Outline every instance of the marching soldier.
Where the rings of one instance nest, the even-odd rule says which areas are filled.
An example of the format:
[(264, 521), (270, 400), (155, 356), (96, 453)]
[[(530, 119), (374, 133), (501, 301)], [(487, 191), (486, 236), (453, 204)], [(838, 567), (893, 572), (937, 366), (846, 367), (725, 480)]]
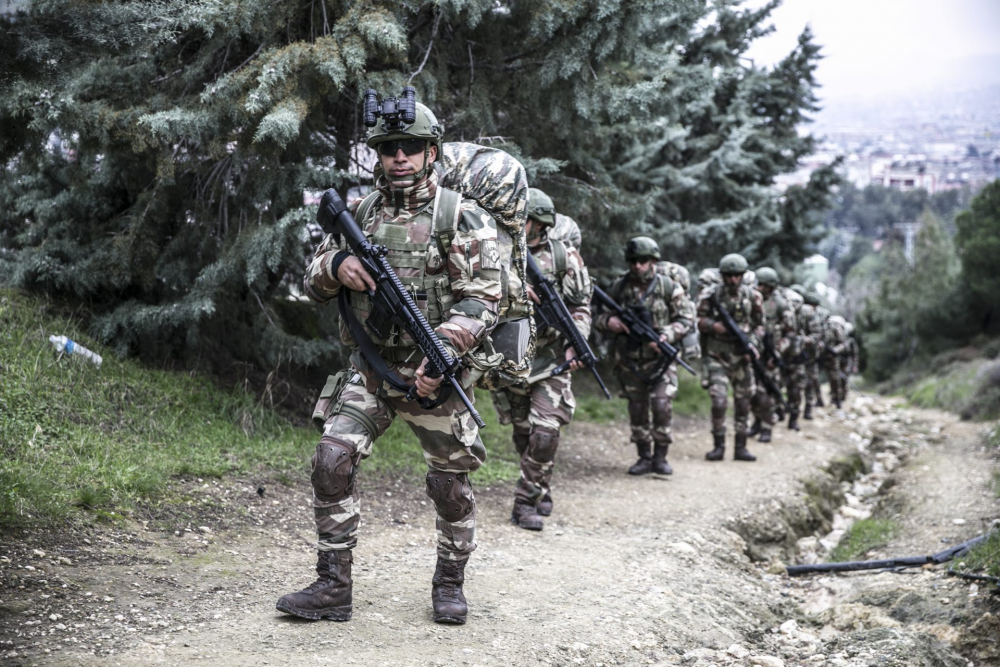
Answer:
[(702, 292), (698, 306), (698, 328), (706, 337), (706, 357), (709, 391), (712, 401), (712, 427), (714, 448), (706, 454), (706, 460), (717, 461), (723, 459), (725, 444), (725, 423), (728, 389), (732, 383), (734, 396), (735, 460), (753, 461), (757, 458), (746, 449), (747, 421), (756, 384), (750, 361), (723, 323), (711, 297), (717, 293), (720, 304), (727, 310), (751, 342), (751, 353), (759, 358), (760, 342), (764, 334), (765, 318), (761, 294), (742, 282), (748, 267), (745, 258), (738, 254), (728, 254), (721, 259), (719, 267), (723, 282), (721, 286), (710, 286)]
[[(788, 427), (792, 430), (800, 430), (797, 423), (801, 399), (798, 375), (802, 365), (796, 363), (802, 351), (797, 329), (798, 325), (795, 306), (779, 283), (778, 274), (773, 268), (763, 267), (757, 271), (759, 290), (763, 296), (767, 333), (770, 343), (765, 352), (767, 357), (765, 368), (777, 386), (786, 385), (790, 413)], [(761, 403), (773, 404), (772, 397), (759, 387), (754, 401)], [(765, 425), (770, 423), (762, 419), (760, 442), (767, 442), (771, 439), (770, 429)], [(753, 428), (748, 434), (753, 435)]]
[[(467, 605), (462, 589), (466, 562), (475, 548), (476, 504), (468, 475), (484, 462), (486, 453), (473, 418), (455, 393), (436, 408), (424, 409), (385, 381), (360, 353), (358, 341), (348, 324), (363, 327), (371, 305), (367, 292), (375, 284), (360, 262), (339, 238), (329, 235), (318, 249), (304, 279), (305, 292), (314, 300), (326, 304), (347, 288), (347, 323), (341, 318), (341, 338), (353, 351), (350, 370), (340, 375), (341, 382), (322, 394), (332, 406), (312, 463), (313, 506), (318, 534), (318, 579), (303, 590), (279, 598), (277, 610), (309, 619), (349, 620), (352, 613), (352, 556), (360, 522), (360, 503), (356, 474), (361, 461), (372, 453), (374, 443), (398, 415), (407, 423), (421, 445), (427, 465), (426, 492), (437, 510), (437, 565), (432, 581), (433, 620), (457, 625), (466, 621)], [(459, 198), (451, 240), (437, 234), (434, 215), (439, 187), (433, 164), (441, 152), (443, 128), (429, 109), (417, 102), (414, 122), (395, 121), (390, 125), (383, 116), (368, 134), (367, 144), (378, 152), (377, 193), (357, 221), (362, 230), (390, 250), (386, 259), (404, 284), (413, 285), (415, 298), (448, 351), (459, 358), (475, 350), (495, 325), (502, 291), (496, 221), (473, 200)], [(424, 374), (425, 363), (409, 336), (393, 334), (388, 340), (369, 339), (392, 372), (414, 384), (420, 397), (436, 393), (442, 380)]]
[[(493, 398), (501, 423), (514, 423), (513, 442), (520, 457), (521, 476), (516, 486), (512, 523), (528, 530), (543, 530), (543, 517), (551, 514), (553, 506), (550, 484), (562, 427), (571, 421), (576, 405), (569, 372), (554, 376), (549, 375), (556, 366), (575, 357), (574, 350), (556, 329), (540, 331), (536, 346), (536, 356), (527, 385), (515, 385), (493, 392)], [(590, 279), (581, 256), (576, 248), (548, 235), (555, 221), (555, 208), (550, 197), (535, 187), (529, 191), (528, 220), (525, 230), (528, 248), (545, 277), (554, 278), (557, 291), (569, 310), (578, 329), (585, 339), (589, 336), (591, 322), (590, 301), (592, 290)], [(580, 368), (579, 362), (572, 362), (571, 371)], [(532, 289), (529, 294), (537, 301)]]
[[(615, 371), (622, 388), (622, 395), (627, 399), (631, 430), (631, 440), (636, 446), (639, 460), (628, 469), (628, 474), (637, 475), (649, 473), (672, 474), (672, 468), (666, 459), (672, 439), (672, 401), (677, 391), (677, 375), (675, 363), (663, 369), (656, 343), (636, 344), (628, 337), (629, 329), (620, 317), (604, 312), (595, 320), (595, 328), (615, 334), (613, 341)], [(673, 344), (681, 341), (693, 328), (695, 309), (683, 285), (656, 269), (661, 256), (657, 243), (649, 237), (635, 237), (625, 247), (625, 256), (630, 269), (614, 283), (608, 295), (624, 309), (631, 309), (646, 320), (660, 335), (661, 341)]]
[(817, 329), (816, 316), (816, 307), (819, 302), (818, 297), (810, 297), (803, 286), (795, 284), (789, 288), (803, 298), (804, 304), (800, 306), (799, 315), (799, 333), (802, 338), (805, 358), (804, 369), (806, 374), (804, 419), (812, 420), (812, 407), (824, 407), (819, 382), (819, 358), (822, 348), (822, 333)]
[(843, 362), (847, 361), (849, 346), (846, 330), (846, 321), (839, 315), (829, 316), (825, 330), (825, 353), (823, 359), (823, 364), (829, 379), (830, 384), (831, 400), (838, 409), (840, 409), (846, 396), (847, 377), (842, 368)]

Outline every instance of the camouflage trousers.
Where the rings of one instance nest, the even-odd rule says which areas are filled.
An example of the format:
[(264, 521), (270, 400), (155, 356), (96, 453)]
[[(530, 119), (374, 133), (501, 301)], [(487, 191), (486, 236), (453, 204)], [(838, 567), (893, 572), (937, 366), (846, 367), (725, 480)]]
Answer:
[(839, 357), (833, 356), (827, 356), (822, 361), (823, 367), (826, 372), (830, 385), (830, 395), (831, 401), (843, 401), (846, 395), (845, 389), (846, 385), (846, 376), (842, 374), (840, 361)]
[[(459, 397), (454, 394), (440, 406), (426, 411), (415, 401), (404, 400), (403, 394), (385, 385), (372, 373), (355, 372), (351, 375), (325, 424), (313, 463), (312, 483), (319, 550), (351, 549), (356, 545), (361, 513), (359, 495), (355, 478), (360, 461), (372, 454), (374, 443), (389, 427), (397, 415), (405, 421), (421, 446), (428, 467), (426, 491), (437, 509), (437, 551), (439, 556), (453, 560), (466, 560), (475, 548), (476, 505), (468, 474), (480, 467), (486, 458), (486, 450), (479, 436), (478, 427)], [(417, 364), (393, 364), (393, 370), (408, 380), (414, 376)], [(466, 391), (472, 397), (472, 389)]]
[[(623, 364), (618, 363), (615, 371), (622, 388), (621, 396), (627, 399), (631, 431), (631, 441), (637, 445), (669, 446), (672, 442), (672, 402), (677, 392), (678, 384), (676, 366), (672, 364), (664, 374), (651, 384), (647, 384)], [(637, 367), (647, 377), (655, 368), (657, 361), (638, 362)]]
[(736, 434), (745, 434), (747, 430), (747, 422), (751, 406), (751, 401), (756, 392), (756, 383), (751, 365), (741, 355), (713, 352), (705, 360), (708, 379), (708, 389), (712, 402), (712, 434), (725, 435), (725, 416), (728, 405), (728, 388), (732, 384), (734, 402), (734, 429)]
[(819, 361), (809, 361), (804, 364), (806, 377), (805, 396), (806, 406), (811, 408), (816, 404), (817, 398), (821, 399), (819, 376)]
[(570, 373), (557, 376), (545, 376), (529, 385), (508, 387), (493, 393), (494, 403), (501, 423), (513, 423), (513, 439), (516, 450), (520, 456), (520, 477), (515, 489), (515, 503), (535, 505), (540, 500), (550, 495), (555, 456), (558, 448), (560, 428), (570, 423), (577, 404), (572, 392)]
[(791, 414), (798, 415), (801, 411), (801, 407), (804, 394), (806, 390), (807, 380), (805, 364), (794, 364), (786, 362), (781, 372), (787, 394), (787, 400)]
[[(756, 419), (766, 426), (771, 426), (777, 422), (776, 413), (776, 406), (774, 398), (769, 394), (762, 383), (757, 382), (756, 391), (752, 400), (752, 411)], [(779, 390), (782, 389), (783, 379), (779, 368), (767, 369), (765, 365), (765, 370), (771, 380)]]

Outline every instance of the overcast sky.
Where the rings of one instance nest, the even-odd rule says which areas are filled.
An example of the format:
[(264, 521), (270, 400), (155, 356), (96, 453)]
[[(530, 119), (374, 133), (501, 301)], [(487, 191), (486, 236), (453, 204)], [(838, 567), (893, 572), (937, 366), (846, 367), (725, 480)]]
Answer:
[[(1000, 0), (786, 0), (771, 16), (777, 32), (757, 41), (748, 54), (759, 65), (771, 65), (794, 48), (798, 34), (809, 23), (825, 57), (819, 64), (816, 77), (823, 87), (819, 92), (825, 106), (839, 106), (859, 98), (894, 96), (923, 96), (929, 93), (975, 88), (1000, 82)], [(765, 4), (766, 0), (747, 0), (746, 7), (758, 7)]]

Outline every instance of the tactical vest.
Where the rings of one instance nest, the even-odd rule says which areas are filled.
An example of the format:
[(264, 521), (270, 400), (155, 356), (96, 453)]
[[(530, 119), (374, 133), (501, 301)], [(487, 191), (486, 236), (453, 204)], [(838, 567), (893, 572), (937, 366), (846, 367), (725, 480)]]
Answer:
[[(611, 297), (623, 308), (647, 309), (650, 316), (649, 324), (658, 330), (664, 329), (670, 324), (669, 303), (675, 289), (675, 285), (671, 278), (662, 273), (655, 272), (652, 281), (647, 287), (642, 298), (635, 298), (635, 290), (630, 288), (629, 279), (627, 275), (619, 279), (612, 287)], [(656, 359), (660, 356), (645, 345), (634, 346), (629, 343), (629, 339), (625, 336), (618, 336), (619, 345), (626, 345), (627, 349), (621, 348), (630, 358), (644, 360)]]
[[(753, 298), (751, 288), (742, 283), (737, 290), (735, 295), (731, 295), (728, 290), (721, 285), (716, 288), (720, 304), (726, 309), (740, 328), (746, 333), (753, 327), (743, 326), (751, 322), (753, 307)], [(728, 333), (721, 335), (713, 333), (708, 334), (708, 343), (707, 348), (709, 352), (723, 352), (737, 354), (742, 354), (742, 350), (738, 349), (737, 339)]]

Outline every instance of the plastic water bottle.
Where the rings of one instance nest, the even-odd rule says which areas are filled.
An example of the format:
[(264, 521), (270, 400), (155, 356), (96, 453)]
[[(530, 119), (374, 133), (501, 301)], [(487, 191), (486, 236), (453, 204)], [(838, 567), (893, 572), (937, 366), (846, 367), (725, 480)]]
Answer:
[(85, 347), (76, 343), (70, 339), (63, 335), (57, 336), (49, 336), (50, 341), (55, 347), (57, 352), (69, 355), (77, 355), (87, 359), (99, 367), (101, 366), (103, 360), (101, 356)]

